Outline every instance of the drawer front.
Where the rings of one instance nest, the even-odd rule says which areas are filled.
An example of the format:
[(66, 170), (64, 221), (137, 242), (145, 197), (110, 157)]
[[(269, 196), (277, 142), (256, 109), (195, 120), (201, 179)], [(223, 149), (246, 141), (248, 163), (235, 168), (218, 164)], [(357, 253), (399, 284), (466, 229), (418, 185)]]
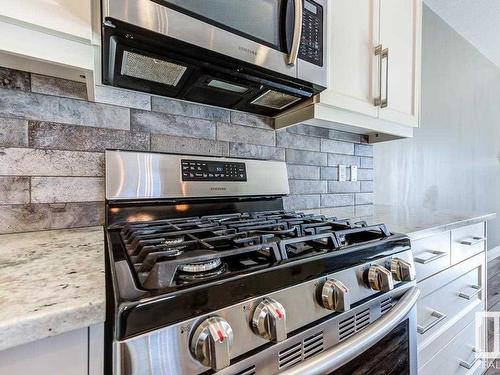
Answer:
[(452, 324), (464, 316), (471, 313), (477, 306), (484, 307), (484, 302), (485, 294), (482, 289), (484, 284), (484, 262), (480, 254), (466, 262), (451, 268), (433, 277), (426, 280), (422, 283), (422, 296), (417, 305), (418, 317), (418, 337), (419, 350), (438, 337)]
[(437, 374), (444, 375), (469, 375), (481, 373), (483, 371), (483, 361), (479, 358), (478, 354), (474, 352), (475, 342), (475, 324), (474, 321), (468, 324), (458, 335), (457, 334), (449, 344), (444, 347), (426, 364), (419, 368), (419, 375), (433, 375)]
[(456, 264), (468, 258), (485, 250), (486, 243), (485, 224), (483, 223), (476, 224), (452, 230), (451, 235), (451, 263)]
[(429, 237), (414, 241), (412, 241), (412, 252), (413, 252), (417, 281), (423, 280), (449, 267), (450, 265), (450, 255), (451, 251), (450, 238), (450, 232), (449, 231)]

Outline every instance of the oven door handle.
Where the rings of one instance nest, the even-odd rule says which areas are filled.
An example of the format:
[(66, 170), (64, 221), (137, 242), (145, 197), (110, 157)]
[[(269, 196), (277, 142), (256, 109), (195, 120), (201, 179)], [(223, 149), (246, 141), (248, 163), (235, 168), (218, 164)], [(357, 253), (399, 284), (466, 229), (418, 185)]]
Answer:
[(293, 31), (291, 45), (290, 50), (287, 57), (287, 64), (291, 66), (295, 65), (297, 60), (300, 46), (302, 33), (303, 13), (303, 0), (293, 0), (293, 5), (294, 9), (293, 16), (294, 14), (293, 25)]
[(417, 287), (411, 287), (391, 310), (359, 333), (349, 338), (343, 342), (324, 352), (313, 357), (309, 360), (295, 366), (290, 369), (279, 374), (284, 375), (299, 375), (308, 374), (308, 375), (329, 373), (348, 363), (357, 356), (371, 347), (385, 336), (399, 324), (411, 310), (417, 301), (420, 293)]

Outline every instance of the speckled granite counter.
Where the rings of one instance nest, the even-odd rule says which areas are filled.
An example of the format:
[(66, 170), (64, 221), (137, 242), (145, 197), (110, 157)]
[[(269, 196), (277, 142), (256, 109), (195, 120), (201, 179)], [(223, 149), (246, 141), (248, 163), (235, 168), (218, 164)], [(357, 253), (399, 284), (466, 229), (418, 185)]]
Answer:
[(105, 318), (104, 246), (104, 237), (102, 227), (0, 235), (0, 350), (80, 328), (104, 322)]
[(407, 234), (410, 238), (415, 239), (421, 238), (433, 234), (467, 225), (494, 219), (497, 215), (493, 213), (458, 211), (448, 210), (433, 210), (425, 208), (383, 205), (369, 205), (367, 206), (361, 206), (318, 210), (323, 214), (329, 216), (336, 216), (339, 218), (352, 218), (360, 220), (365, 220), (369, 224), (385, 223), (392, 232)]

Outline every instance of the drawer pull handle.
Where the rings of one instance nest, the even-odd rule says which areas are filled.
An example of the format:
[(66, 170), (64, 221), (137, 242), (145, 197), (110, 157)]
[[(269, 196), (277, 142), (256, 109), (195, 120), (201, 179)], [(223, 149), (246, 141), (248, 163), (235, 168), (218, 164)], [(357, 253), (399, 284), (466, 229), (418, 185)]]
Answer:
[(471, 291), (473, 292), (468, 294), (465, 292), (461, 292), (459, 293), (459, 297), (469, 300), (470, 300), (480, 293), (482, 290), (483, 289), (479, 286), (477, 285), (473, 285), (468, 289), (474, 289), (474, 291)]
[(426, 326), (417, 325), (417, 330), (419, 334), (423, 334), (435, 326), (439, 323), (446, 318), (446, 315), (440, 312), (434, 310), (431, 314), (431, 317), (435, 318), (434, 319), (434, 320)]
[(468, 370), (472, 369), (476, 364), (477, 362), (481, 360), (481, 353), (478, 353), (471, 362), (460, 361), (460, 365)]
[(464, 245), (473, 246), (486, 240), (486, 238), (482, 237), (471, 237), (471, 238), (464, 240), (463, 239), (460, 243)]
[(420, 257), (418, 256), (414, 257), (414, 261), (419, 263), (422, 264), (427, 264), (439, 259), (447, 256), (448, 254), (447, 252), (443, 252), (431, 250), (425, 251), (434, 255), (430, 257)]

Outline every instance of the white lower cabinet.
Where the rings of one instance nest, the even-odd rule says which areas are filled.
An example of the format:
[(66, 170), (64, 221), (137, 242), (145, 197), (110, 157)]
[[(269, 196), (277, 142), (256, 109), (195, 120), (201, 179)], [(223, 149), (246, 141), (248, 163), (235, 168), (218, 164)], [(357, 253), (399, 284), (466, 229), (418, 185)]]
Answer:
[[(470, 239), (484, 236), (486, 229), (486, 222), (464, 227), (415, 241), (414, 249), (418, 286), (421, 291), (421, 296), (417, 304), (417, 338), (419, 374), (453, 375), (458, 374), (481, 374), (485, 369), (479, 357), (479, 350), (485, 347), (485, 342), (481, 342), (481, 348), (476, 348), (475, 318), (477, 313), (485, 311), (486, 305), (486, 248), (484, 240), (470, 245), (461, 243), (466, 238)], [(487, 336), (483, 331), (481, 341)]]
[(103, 324), (94, 326), (79, 329), (5, 350), (0, 352), (0, 375), (25, 375), (29, 374), (44, 375), (103, 375)]

